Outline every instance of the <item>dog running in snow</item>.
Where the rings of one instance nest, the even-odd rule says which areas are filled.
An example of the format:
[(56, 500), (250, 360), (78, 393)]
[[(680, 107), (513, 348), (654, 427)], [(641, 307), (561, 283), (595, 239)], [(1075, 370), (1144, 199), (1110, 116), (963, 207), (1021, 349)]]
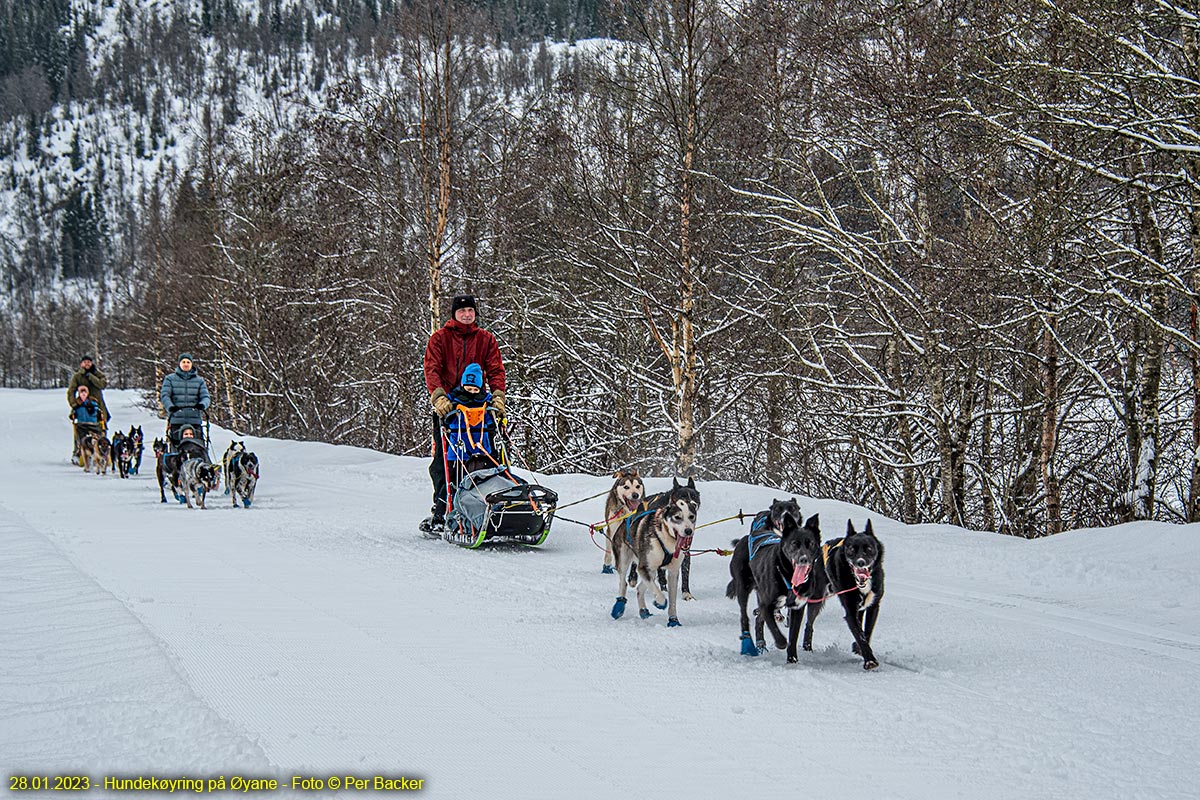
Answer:
[(257, 481), (259, 477), (259, 464), (257, 456), (252, 452), (242, 450), (231, 456), (225, 464), (226, 486), (226, 492), (231, 495), (231, 503), (235, 508), (240, 497), (245, 508), (249, 508), (253, 502)]
[(129, 477), (133, 455), (133, 443), (122, 431), (117, 431), (114, 435), (112, 441), (112, 451), (117, 473), (122, 480)]
[[(695, 599), (690, 590), (690, 577), (691, 555), (689, 551), (684, 553), (680, 570), (682, 597), (686, 602)], [(624, 535), (625, 529), (625, 520), (634, 515), (624, 511), (618, 511), (614, 520), (612, 515), (606, 515), (606, 520), (613, 520), (609, 528), (616, 528), (613, 532), (607, 535), (608, 547), (612, 546), (613, 536)], [(643, 511), (649, 508), (654, 504), (662, 502), (664, 497), (669, 493), (664, 492), (648, 496), (637, 508)], [(664, 593), (667, 589), (667, 576), (665, 567), (658, 569), (657, 577), (659, 587)], [(636, 565), (631, 564), (629, 570), (627, 581), (630, 586), (636, 586), (638, 581)], [(612, 569), (603, 569), (602, 572), (611, 573)]]
[[(804, 628), (803, 650), (811, 652), (814, 621), (824, 606), (827, 584), (823, 565), (818, 515), (813, 515), (802, 526), (800, 508), (794, 499), (773, 501), (770, 508), (756, 515), (748, 535), (736, 541), (730, 565), (731, 580), (726, 589), (726, 596), (737, 599), (740, 608), (741, 652), (745, 655), (757, 656), (765, 649), (764, 624), (769, 627), (777, 649), (787, 649), (787, 663), (797, 662), (797, 643), (802, 624)], [(756, 592), (757, 604), (754, 641), (749, 635), (748, 600), (752, 589)], [(787, 610), (788, 634), (786, 641), (778, 627), (775, 616), (778, 608)]]
[(85, 471), (94, 471), (97, 475), (106, 474), (111, 463), (112, 455), (112, 446), (110, 440), (101, 434), (89, 433), (80, 440), (80, 447), (84, 457)]
[(222, 457), (222, 467), (225, 484), (225, 494), (230, 494), (232, 487), (230, 464), (240, 454), (247, 452), (243, 441), (231, 441), (229, 446)]
[(845, 620), (855, 641), (852, 650), (863, 658), (865, 670), (876, 669), (879, 664), (873, 653), (870, 643), (884, 592), (883, 545), (875, 536), (871, 522), (867, 521), (864, 531), (858, 533), (848, 519), (846, 536), (826, 543), (823, 549), (823, 559), (831, 593), (837, 593), (845, 611)]
[(135, 475), (139, 473), (142, 462), (144, 450), (144, 437), (141, 426), (131, 427), (127, 436), (130, 443), (131, 460), (130, 473)]
[[(615, 569), (618, 579), (618, 595), (611, 611), (612, 618), (619, 619), (624, 613), (629, 585), (636, 585), (640, 617), (644, 619), (652, 615), (645, 606), (645, 594), (648, 589), (654, 593), (654, 607), (668, 610), (668, 627), (680, 626), (677, 614), (677, 599), (679, 579), (684, 555), (690, 547), (695, 528), (700, 499), (694, 480), (690, 478), (685, 486), (674, 480), (670, 491), (656, 495), (647, 502), (647, 508), (628, 518), (613, 539)], [(654, 578), (661, 568), (666, 570), (667, 598)], [(632, 578), (625, 572), (632, 567)]]
[(161, 503), (166, 503), (165, 492), (168, 476), (172, 479), (172, 489), (174, 473), (178, 470), (178, 455), (172, 455), (169, 460), (173, 463), (167, 464), (168, 445), (165, 440), (156, 438), (153, 443), (153, 450), (156, 461), (156, 477), (160, 490)]
[(644, 483), (638, 471), (634, 470), (619, 470), (613, 474), (614, 482), (607, 496), (605, 504), (606, 536), (606, 543), (602, 573), (609, 574), (614, 572), (613, 538), (623, 530), (624, 516), (635, 514), (645, 495)]
[[(208, 493), (215, 490), (220, 485), (220, 473), (217, 465), (208, 463), (202, 459), (191, 458), (183, 460), (179, 467), (175, 483), (185, 500), (188, 508), (205, 508), (205, 498)], [(196, 506), (193, 505), (192, 497), (196, 499)]]
[(93, 471), (93, 462), (96, 461), (98, 470), (98, 457), (96, 450), (100, 434), (90, 432), (82, 435), (79, 439), (78, 445), (79, 449), (80, 462), (83, 467), (85, 472), (89, 472)]

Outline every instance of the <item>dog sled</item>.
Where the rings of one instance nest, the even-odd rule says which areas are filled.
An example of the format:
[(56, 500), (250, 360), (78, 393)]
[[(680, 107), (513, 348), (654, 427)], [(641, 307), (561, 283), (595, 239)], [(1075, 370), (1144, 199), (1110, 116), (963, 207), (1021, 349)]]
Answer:
[[(160, 494), (162, 502), (166, 503), (165, 490), (168, 489), (180, 504), (189, 502), (186, 494), (180, 494), (180, 488), (176, 482), (185, 462), (192, 460), (200, 460), (203, 465), (212, 465), (210, 446), (210, 420), (206, 410), (202, 410), (203, 424), (198, 426), (189, 423), (174, 425), (168, 423), (165, 434), (166, 450), (160, 455), (156, 452), (159, 465), (157, 476), (160, 483)], [(198, 496), (198, 500), (202, 503), (202, 498)], [(206, 493), (202, 486), (201, 493)]]
[(460, 406), (443, 420), (441, 431), (447, 487), (447, 508), (442, 539), (469, 549), (478, 548), (486, 542), (511, 542), (529, 546), (540, 546), (548, 536), (558, 500), (557, 494), (546, 487), (529, 482), (512, 470), (509, 461), (507, 435), (491, 410), (485, 406), (477, 409)]

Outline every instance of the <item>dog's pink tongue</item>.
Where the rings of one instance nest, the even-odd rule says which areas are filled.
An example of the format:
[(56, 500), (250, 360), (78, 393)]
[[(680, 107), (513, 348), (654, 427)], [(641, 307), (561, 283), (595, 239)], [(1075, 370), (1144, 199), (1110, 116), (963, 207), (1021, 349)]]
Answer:
[(800, 586), (806, 582), (811, 569), (811, 565), (806, 565), (802, 566), (794, 566), (794, 570), (792, 578), (792, 582), (793, 586)]
[(858, 582), (864, 582), (870, 579), (871, 574), (869, 569), (861, 568), (855, 568), (854, 571), (855, 577)]

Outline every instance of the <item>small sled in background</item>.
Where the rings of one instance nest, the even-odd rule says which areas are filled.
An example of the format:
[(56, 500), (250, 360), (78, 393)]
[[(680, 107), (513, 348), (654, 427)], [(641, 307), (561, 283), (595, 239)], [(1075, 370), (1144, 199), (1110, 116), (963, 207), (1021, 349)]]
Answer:
[(441, 431), (447, 481), (447, 508), (442, 539), (473, 550), (486, 542), (513, 542), (530, 546), (542, 545), (549, 534), (558, 498), (557, 494), (546, 487), (530, 483), (511, 469), (508, 454), (507, 437), (491, 409), (487, 407), (471, 408), (459, 405), (443, 422)]

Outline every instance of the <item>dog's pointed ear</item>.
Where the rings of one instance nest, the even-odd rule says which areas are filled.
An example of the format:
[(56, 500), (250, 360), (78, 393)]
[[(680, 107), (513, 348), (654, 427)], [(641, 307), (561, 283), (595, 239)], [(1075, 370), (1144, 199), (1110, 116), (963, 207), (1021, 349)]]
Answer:
[(693, 477), (689, 477), (687, 485), (687, 488), (691, 489), (695, 489), (696, 485)]
[(856, 534), (856, 532), (853, 525), (852, 520), (848, 519), (847, 521), (846, 536), (851, 536)]
[(680, 484), (678, 482), (677, 478), (673, 476), (673, 489), (677, 489), (680, 488)]
[(618, 470), (613, 473), (612, 477), (615, 479), (619, 478), (621, 476), (621, 472), (622, 471)]
[(870, 536), (874, 537), (874, 533), (872, 523), (870, 519), (868, 519), (865, 528), (865, 533)]
[(814, 530), (819, 531), (820, 528), (819, 523), (819, 514), (813, 514), (805, 523), (805, 527)]

